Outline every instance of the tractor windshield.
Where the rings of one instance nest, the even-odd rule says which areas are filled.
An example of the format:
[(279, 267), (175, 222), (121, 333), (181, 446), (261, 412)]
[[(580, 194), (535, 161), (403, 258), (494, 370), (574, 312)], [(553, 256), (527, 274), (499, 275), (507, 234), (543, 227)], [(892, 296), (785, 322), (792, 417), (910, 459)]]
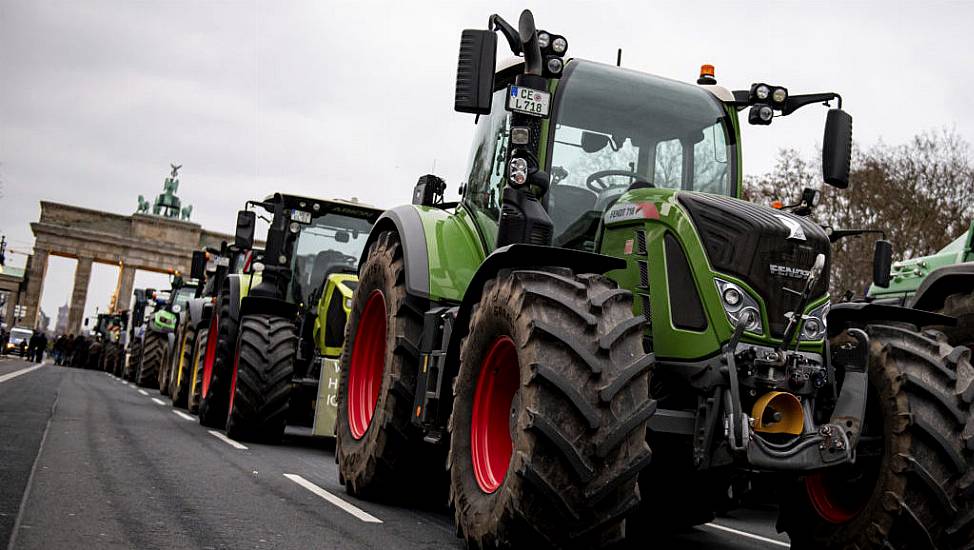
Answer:
[(602, 211), (635, 181), (657, 187), (733, 195), (736, 183), (736, 139), (730, 118), (718, 100), (699, 87), (642, 73), (585, 61), (573, 61), (559, 88), (554, 113), (554, 138), (551, 147), (551, 185), (548, 195), (548, 210), (554, 224), (555, 245), (577, 248), (590, 248)]
[(328, 275), (336, 273), (356, 273), (358, 262), (372, 225), (368, 220), (334, 213), (328, 213), (313, 220), (311, 224), (303, 226), (295, 244), (292, 262), (293, 274), (288, 295), (290, 300), (306, 306), (312, 306), (312, 293), (320, 288)]

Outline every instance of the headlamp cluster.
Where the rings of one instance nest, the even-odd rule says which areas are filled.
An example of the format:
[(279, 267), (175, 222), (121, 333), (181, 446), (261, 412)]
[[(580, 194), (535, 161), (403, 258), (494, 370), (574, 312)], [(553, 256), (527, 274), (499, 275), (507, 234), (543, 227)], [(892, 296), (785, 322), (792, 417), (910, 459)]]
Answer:
[(565, 64), (563, 58), (567, 51), (567, 39), (562, 36), (553, 34), (543, 30), (538, 32), (538, 41), (544, 61), (544, 67), (545, 76), (550, 77), (556, 77), (560, 76)]
[(778, 86), (774, 86), (762, 83), (756, 83), (751, 86), (749, 93), (749, 102), (752, 106), (749, 112), (748, 119), (749, 123), (755, 125), (767, 125), (771, 124), (775, 111), (781, 111), (785, 106), (788, 96), (788, 92), (786, 88)]
[(827, 323), (826, 319), (830, 309), (830, 302), (827, 302), (817, 307), (807, 314), (804, 319), (800, 336), (800, 341), (814, 341), (823, 339), (827, 331)]
[(744, 329), (748, 332), (755, 334), (762, 335), (763, 331), (759, 306), (756, 300), (739, 285), (715, 277), (715, 282), (721, 299), (721, 303), (730, 322), (735, 327), (740, 323), (744, 323)]

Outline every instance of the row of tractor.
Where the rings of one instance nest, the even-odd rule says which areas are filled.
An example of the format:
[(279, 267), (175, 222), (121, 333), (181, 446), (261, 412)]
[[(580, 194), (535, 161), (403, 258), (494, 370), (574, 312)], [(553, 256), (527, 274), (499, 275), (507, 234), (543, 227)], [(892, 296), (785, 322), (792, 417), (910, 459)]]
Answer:
[[(663, 531), (704, 523), (736, 501), (740, 487), (768, 486), (780, 509), (778, 528), (790, 536), (793, 548), (971, 548), (974, 543), (974, 373), (970, 360), (973, 266), (970, 233), (936, 257), (892, 264), (891, 243), (876, 241), (875, 285), (867, 296), (839, 301), (829, 297), (832, 241), (864, 231), (853, 228), (828, 232), (810, 219), (815, 190), (793, 208), (775, 209), (743, 201), (741, 121), (766, 126), (809, 105), (828, 105), (822, 151), (824, 183), (848, 187), (853, 124), (838, 93), (795, 94), (783, 86), (759, 83), (738, 91), (718, 86), (712, 66), (704, 66), (695, 85), (567, 56), (567, 38), (538, 28), (526, 10), (515, 27), (494, 14), (485, 30), (462, 31), (454, 109), (477, 115), (470, 159), (459, 202), (446, 202), (444, 180), (424, 175), (414, 187), (412, 204), (383, 211), (360, 204), (275, 194), (238, 212), (235, 242), (194, 255), (192, 272), (166, 292), (143, 292), (134, 307), (126, 377), (171, 396), (174, 405), (196, 412), (201, 423), (245, 441), (278, 442), (288, 425), (311, 425), (315, 434), (335, 436), (339, 478), (352, 496), (411, 505), (432, 500), (453, 509), (458, 533), (469, 548), (604, 547), (624, 541), (650, 546)], [(253, 240), (258, 216), (269, 225), (260, 249)], [(512, 54), (498, 63), (498, 33)], [(928, 268), (957, 264), (939, 275)]]

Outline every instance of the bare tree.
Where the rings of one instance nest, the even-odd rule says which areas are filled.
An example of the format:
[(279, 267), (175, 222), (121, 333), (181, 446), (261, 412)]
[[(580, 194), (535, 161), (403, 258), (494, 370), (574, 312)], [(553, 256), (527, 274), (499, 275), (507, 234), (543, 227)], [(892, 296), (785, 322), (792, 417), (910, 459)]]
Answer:
[[(858, 228), (883, 230), (893, 245), (897, 257), (906, 258), (930, 254), (946, 245), (969, 228), (974, 210), (974, 167), (971, 162), (969, 144), (952, 129), (920, 133), (905, 144), (893, 146), (880, 143), (868, 149), (854, 148), (849, 188), (842, 190), (823, 185), (820, 204), (811, 217), (824, 226), (846, 229)], [(771, 172), (746, 179), (746, 196), (756, 202), (780, 200), (786, 204), (797, 202), (804, 187), (818, 188), (821, 181), (820, 162), (810, 160), (795, 150), (781, 150), (776, 165)], [(831, 290), (837, 296), (849, 289), (860, 296), (870, 283), (873, 238), (850, 238), (839, 242), (834, 247)]]

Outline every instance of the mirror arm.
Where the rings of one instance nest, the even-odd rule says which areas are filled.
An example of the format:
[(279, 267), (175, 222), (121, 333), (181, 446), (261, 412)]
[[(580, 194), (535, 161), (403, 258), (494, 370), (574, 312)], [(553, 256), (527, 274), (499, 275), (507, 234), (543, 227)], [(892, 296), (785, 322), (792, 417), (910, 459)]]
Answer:
[(834, 243), (846, 237), (862, 235), (863, 234), (877, 233), (881, 235), (883, 240), (886, 240), (886, 234), (884, 230), (876, 229), (837, 229), (831, 231), (828, 235), (830, 242)]
[(782, 115), (788, 115), (802, 107), (814, 103), (827, 103), (834, 99), (838, 99), (838, 108), (842, 109), (842, 100), (839, 94), (832, 92), (826, 93), (793, 95), (788, 97), (782, 110)]
[(492, 14), (488, 21), (488, 29), (495, 32), (499, 30), (503, 34), (507, 41), (512, 52), (516, 55), (521, 54), (521, 43), (516, 30), (498, 14)]

